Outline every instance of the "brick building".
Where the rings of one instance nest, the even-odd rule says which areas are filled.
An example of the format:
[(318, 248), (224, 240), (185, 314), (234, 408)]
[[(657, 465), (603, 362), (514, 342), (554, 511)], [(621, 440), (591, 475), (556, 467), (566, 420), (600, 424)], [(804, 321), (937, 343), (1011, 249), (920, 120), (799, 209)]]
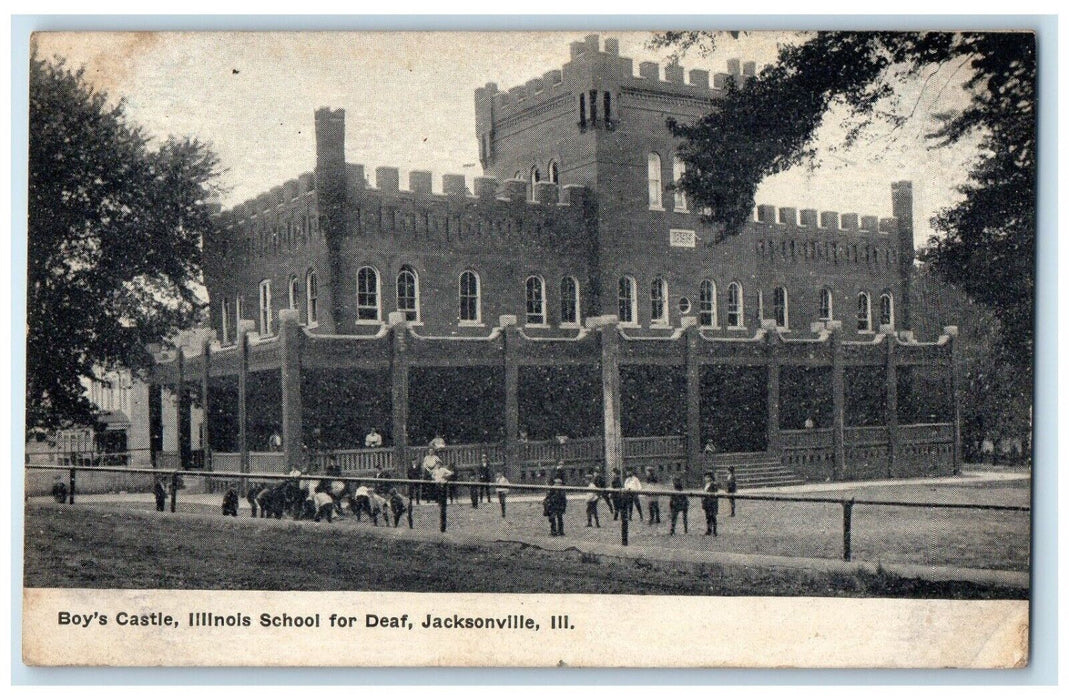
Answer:
[[(218, 451), (243, 457), (277, 430), (317, 451), (358, 448), (364, 426), (378, 426), (407, 462), (406, 450), (441, 431), (456, 441), (502, 446), (501, 460), (512, 470), (526, 464), (516, 441), (547, 439), (558, 433), (593, 440), (606, 460), (623, 437), (676, 437), (683, 448), (660, 447), (656, 457), (695, 470), (701, 446), (712, 441), (724, 452), (761, 453), (777, 463), (795, 464), (783, 435), (793, 430), (831, 431), (820, 439), (802, 435), (822, 468), (846, 475), (849, 429), (883, 425), (882, 438), (857, 443), (874, 473), (894, 473), (898, 403), (924, 400), (902, 376), (933, 371), (951, 389), (931, 414), (943, 428), (919, 450), (953, 460), (951, 333), (936, 343), (917, 343), (911, 336), (908, 279), (914, 261), (911, 184), (892, 183), (890, 217), (760, 206), (741, 232), (725, 236), (707, 223), (671, 185), (681, 172), (666, 119), (693, 120), (715, 108), (727, 80), (747, 80), (755, 65), (730, 61), (725, 74), (640, 63), (619, 55), (616, 40), (573, 42), (568, 63), (507, 91), (491, 82), (475, 91), (477, 149), (486, 177), (442, 176), (440, 193), (432, 192), (432, 173), (412, 170), (404, 190), (396, 168), (378, 167), (373, 175), (345, 160), (345, 111), (325, 108), (315, 111), (316, 169), (219, 215), (219, 233), (205, 242), (205, 275), (216, 342), (160, 359), (160, 384), (184, 381), (194, 366), (184, 355), (199, 353), (200, 403), (211, 403), (209, 427)], [(287, 444), (286, 460), (297, 459), (297, 445)], [(285, 415), (295, 396), (298, 417)]]

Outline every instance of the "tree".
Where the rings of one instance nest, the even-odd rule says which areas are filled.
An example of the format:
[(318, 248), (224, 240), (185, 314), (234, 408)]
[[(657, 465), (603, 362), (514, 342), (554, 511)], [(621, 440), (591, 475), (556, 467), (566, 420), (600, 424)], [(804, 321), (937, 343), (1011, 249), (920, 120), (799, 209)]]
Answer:
[(140, 128), (127, 123), (122, 101), (111, 105), (106, 94), (87, 84), (82, 70), (70, 71), (61, 59), (45, 60), (32, 52), (30, 66), (28, 241), (27, 431), (93, 423), (96, 412), (84, 394), (83, 378), (99, 378), (107, 371), (122, 366), (142, 375), (153, 361), (146, 345), (164, 341), (193, 324), (204, 308), (199, 296), (201, 239), (212, 227), (211, 183), (217, 173), (217, 159), (207, 146), (194, 140), (171, 138), (155, 146)]
[[(932, 147), (947, 147), (979, 136), (979, 148), (966, 184), (959, 189), (963, 201), (939, 213), (932, 222), (941, 235), (933, 238), (919, 256), (937, 273), (992, 311), (1002, 327), (998, 348), (1016, 368), (1032, 372), (1036, 181), (1035, 38), (1031, 33), (992, 32), (980, 33), (821, 32), (802, 36), (801, 42), (781, 47), (776, 61), (743, 83), (730, 82), (716, 111), (691, 124), (668, 122), (673, 134), (685, 140), (679, 152), (687, 167), (678, 184), (698, 206), (710, 210), (709, 220), (723, 225), (722, 235), (736, 234), (753, 210), (756, 188), (767, 177), (797, 166), (814, 165), (818, 157), (816, 133), (829, 114), (846, 112), (843, 147), (857, 142), (874, 122), (884, 122), (893, 131), (911, 116), (903, 107), (901, 86), (944, 64), (962, 72), (969, 103), (957, 113), (940, 115), (941, 123), (928, 134)], [(709, 52), (717, 36), (699, 31), (661, 34), (651, 43), (680, 52), (695, 48)]]

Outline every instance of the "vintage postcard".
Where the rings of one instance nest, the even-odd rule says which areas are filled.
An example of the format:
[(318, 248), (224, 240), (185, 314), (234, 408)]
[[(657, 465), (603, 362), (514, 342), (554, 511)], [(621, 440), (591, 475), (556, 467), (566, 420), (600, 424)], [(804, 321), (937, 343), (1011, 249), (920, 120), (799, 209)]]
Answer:
[(1019, 668), (1029, 662), (1036, 147), (1036, 37), (1028, 32), (584, 32), (35, 33), (29, 70), (29, 189), (23, 660), (34, 666), (521, 666), (861, 668)]

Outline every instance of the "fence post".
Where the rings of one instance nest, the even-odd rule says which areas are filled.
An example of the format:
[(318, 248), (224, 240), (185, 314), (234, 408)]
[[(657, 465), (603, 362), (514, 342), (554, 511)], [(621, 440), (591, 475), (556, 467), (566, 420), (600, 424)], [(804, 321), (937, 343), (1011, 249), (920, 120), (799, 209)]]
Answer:
[(73, 505), (75, 502), (76, 480), (76, 470), (71, 467), (69, 474), (69, 485), (68, 504)]
[(851, 529), (853, 500), (842, 501), (843, 513), (843, 561), (851, 561)]
[(178, 484), (178, 479), (179, 477), (178, 472), (173, 472), (171, 480), (171, 494), (170, 511), (174, 514), (176, 511)]
[(628, 523), (632, 507), (631, 503), (625, 495), (621, 491), (621, 498), (616, 499), (620, 506), (619, 518), (621, 523), (621, 544), (628, 547), (629, 527)]
[(448, 490), (449, 486), (447, 482), (437, 482), (439, 506), (440, 524), (440, 532), (446, 532), (447, 528), (447, 512)]
[(409, 528), (413, 529), (413, 499), (412, 492), (410, 484), (408, 503), (407, 519)]

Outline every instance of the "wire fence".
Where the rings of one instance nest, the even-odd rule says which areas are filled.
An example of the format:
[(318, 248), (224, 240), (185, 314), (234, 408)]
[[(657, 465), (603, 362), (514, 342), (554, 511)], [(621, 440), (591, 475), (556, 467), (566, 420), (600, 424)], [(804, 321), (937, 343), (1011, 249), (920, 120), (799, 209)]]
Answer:
[[(78, 466), (29, 463), (26, 468), (32, 470), (64, 471), (68, 473), (68, 482), (57, 481), (52, 493), (55, 500), (73, 505), (77, 499), (77, 474), (98, 472), (149, 475), (153, 477), (158, 506), (162, 509), (168, 498), (170, 512), (176, 512), (183, 479), (200, 477), (239, 484), (233, 498), (242, 498), (251, 484), (293, 484), (290, 494), (296, 496), (272, 513), (277, 517), (319, 517), (316, 506), (306, 510), (305, 501), (313, 497), (311, 484), (306, 492), (300, 488), (303, 482), (339, 482), (345, 485), (345, 494), (354, 513), (359, 506), (354, 504), (353, 486), (370, 485), (379, 493), (407, 500), (407, 525), (414, 529), (413, 500), (421, 500), (421, 496), (437, 503), (439, 531), (448, 531), (449, 488), (463, 488), (498, 491), (501, 495), (516, 493), (545, 494), (546, 498), (546, 515), (550, 515), (548, 502), (550, 494), (581, 494), (588, 497), (593, 494), (607, 501), (619, 514), (621, 545), (628, 545), (632, 500), (642, 497), (682, 497), (698, 499), (704, 506), (727, 499), (734, 506), (734, 501), (756, 501), (815, 504), (838, 504), (842, 510), (842, 559), (849, 562), (852, 558), (853, 511), (855, 506), (944, 509), (1030, 513), (1030, 506), (990, 504), (902, 501), (876, 499), (774, 494), (746, 494), (714, 490), (643, 488), (639, 491), (624, 488), (557, 485), (505, 484), (484, 481), (415, 479), (387, 477), (345, 476), (315, 473), (293, 475), (273, 473), (228, 472), (103, 466)], [(396, 490), (405, 486), (403, 496)], [(233, 515), (238, 515), (235, 501)], [(381, 517), (388, 517), (384, 508)]]

